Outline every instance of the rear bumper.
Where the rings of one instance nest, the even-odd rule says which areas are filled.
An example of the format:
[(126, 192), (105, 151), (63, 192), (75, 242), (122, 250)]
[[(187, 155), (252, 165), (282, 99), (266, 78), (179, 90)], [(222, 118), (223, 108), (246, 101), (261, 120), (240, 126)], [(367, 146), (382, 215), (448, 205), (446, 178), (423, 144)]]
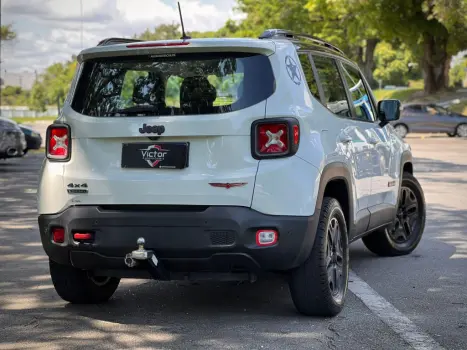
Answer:
[[(169, 272), (252, 272), (289, 270), (301, 264), (309, 255), (314, 242), (317, 221), (314, 216), (278, 216), (264, 215), (249, 208), (217, 206), (212, 207), (172, 206), (163, 208), (156, 206), (101, 207), (93, 206), (74, 206), (58, 214), (38, 216), (42, 243), (45, 251), (52, 260), (62, 264), (70, 264), (78, 268), (96, 271), (106, 270), (110, 276), (117, 272), (123, 277), (133, 276), (135, 268), (128, 268), (124, 263), (124, 256), (137, 248), (136, 242), (139, 237), (145, 237), (145, 248), (153, 250), (158, 258)], [(256, 231), (261, 228), (276, 229), (279, 234), (278, 243), (269, 247), (257, 247), (256, 242)], [(52, 242), (51, 229), (58, 226), (65, 228), (65, 241), (62, 245)], [(73, 240), (74, 232), (94, 232), (94, 241), (90, 243), (78, 243)]]

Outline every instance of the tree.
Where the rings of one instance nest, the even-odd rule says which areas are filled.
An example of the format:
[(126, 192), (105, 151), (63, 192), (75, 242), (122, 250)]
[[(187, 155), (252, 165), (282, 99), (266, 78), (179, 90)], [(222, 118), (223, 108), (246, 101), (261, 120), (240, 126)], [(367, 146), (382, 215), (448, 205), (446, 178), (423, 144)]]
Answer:
[(12, 24), (7, 24), (9, 25), (1, 25), (0, 28), (0, 40), (3, 41), (8, 41), (12, 40), (16, 38), (16, 34), (14, 30), (12, 28)]
[(136, 38), (143, 40), (165, 40), (178, 39), (182, 36), (180, 24), (171, 23), (173, 24), (162, 24), (154, 28), (154, 32), (147, 29), (142, 34), (133, 36)]
[(246, 19), (238, 26), (240, 34), (248, 36), (258, 36), (265, 28), (282, 28), (291, 30), (298, 33), (307, 33), (332, 43), (340, 48), (352, 59), (356, 60), (370, 84), (374, 87), (373, 70), (375, 69), (374, 52), (379, 40), (376, 30), (365, 25), (365, 15), (355, 13), (351, 0), (273, 0), (266, 2), (262, 2), (255, 0), (238, 0), (238, 9), (247, 14)]
[(316, 23), (315, 25), (319, 30), (319, 35), (324, 39), (333, 43), (341, 48), (351, 59), (355, 60), (362, 70), (370, 85), (374, 87), (376, 82), (373, 76), (373, 72), (376, 67), (375, 59), (374, 58), (376, 47), (380, 40), (378, 32), (372, 27), (367, 25), (367, 16), (365, 12), (357, 12), (352, 0), (308, 0), (306, 7), (310, 13), (311, 20)]
[(467, 58), (464, 58), (450, 70), (450, 86), (457, 87), (461, 87), (467, 73)]
[(1, 90), (0, 101), (2, 105), (5, 105), (13, 106), (16, 105), (23, 105), (28, 102), (27, 101), (29, 97), (29, 91), (24, 91), (21, 87), (17, 86), (6, 86)]
[(62, 63), (56, 63), (48, 67), (45, 71), (34, 84), (31, 93), (31, 97), (29, 103), (30, 109), (44, 111), (46, 105), (55, 104), (57, 103), (62, 105), (68, 93), (76, 68), (76, 57), (72, 57), (72, 60)]
[(376, 29), (382, 38), (391, 40), (397, 38), (411, 48), (414, 54), (420, 61), (424, 76), (424, 88), (426, 94), (431, 94), (448, 87), (449, 81), (449, 71), (452, 55), (456, 53), (467, 46), (467, 1), (462, 0), (374, 0), (370, 2), (365, 0), (348, 0), (353, 3), (356, 13), (366, 13), (366, 25)]
[(412, 52), (404, 44), (396, 43), (392, 44), (388, 42), (382, 42), (377, 45), (375, 52), (375, 60), (376, 68), (374, 71), (374, 77), (378, 80), (382, 80), (385, 84), (398, 85), (407, 85), (409, 79), (421, 79), (421, 73), (418, 66), (412, 67), (411, 64), (414, 60)]

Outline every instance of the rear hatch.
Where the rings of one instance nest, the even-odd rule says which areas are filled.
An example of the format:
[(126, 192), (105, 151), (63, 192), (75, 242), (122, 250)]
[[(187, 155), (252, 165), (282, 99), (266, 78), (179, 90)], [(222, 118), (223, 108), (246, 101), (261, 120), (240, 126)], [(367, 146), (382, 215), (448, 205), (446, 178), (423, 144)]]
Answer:
[(71, 128), (71, 158), (64, 168), (64, 186), (86, 186), (87, 193), (70, 193), (72, 203), (107, 205), (155, 204), (178, 205), (220, 205), (251, 206), (258, 161), (251, 156), (251, 123), (265, 117), (266, 99), (274, 92), (275, 84), (274, 75), (267, 55), (273, 52), (270, 44), (221, 46), (210, 43), (207, 47), (195, 42), (186, 45), (152, 46), (117, 45), (118, 50), (109, 53), (108, 49), (81, 56), (80, 72), (71, 103), (65, 105), (62, 118)]

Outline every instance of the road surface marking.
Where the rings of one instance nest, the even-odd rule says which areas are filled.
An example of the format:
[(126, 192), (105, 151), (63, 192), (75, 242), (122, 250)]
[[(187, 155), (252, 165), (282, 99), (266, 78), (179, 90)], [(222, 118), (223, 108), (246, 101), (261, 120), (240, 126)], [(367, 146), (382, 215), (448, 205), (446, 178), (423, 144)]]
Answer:
[(386, 324), (394, 331), (415, 350), (443, 350), (445, 349), (432, 338), (421, 330), (403, 314), (374, 290), (364, 281), (360, 278), (351, 270), (349, 273), (349, 290), (354, 294), (374, 313)]

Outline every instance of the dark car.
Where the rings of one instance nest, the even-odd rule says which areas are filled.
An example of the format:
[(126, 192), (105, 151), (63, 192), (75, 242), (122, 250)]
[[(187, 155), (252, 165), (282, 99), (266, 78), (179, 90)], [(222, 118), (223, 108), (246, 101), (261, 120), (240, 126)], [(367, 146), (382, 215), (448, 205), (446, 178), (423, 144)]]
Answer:
[(403, 105), (402, 107), (400, 119), (392, 123), (400, 137), (404, 137), (409, 133), (445, 133), (452, 137), (456, 136), (467, 137), (467, 116), (452, 112), (447, 109), (436, 104), (411, 103)]
[(30, 127), (25, 125), (19, 124), (20, 129), (22, 130), (25, 136), (27, 147), (24, 151), (25, 155), (28, 151), (28, 150), (35, 149), (40, 149), (42, 142), (42, 138), (40, 134), (36, 131)]
[(9, 119), (3, 118), (0, 117), (0, 159), (3, 159), (17, 157), (21, 157), (24, 155), (24, 151), (27, 147), (25, 136), (23, 132), (17, 123)]

